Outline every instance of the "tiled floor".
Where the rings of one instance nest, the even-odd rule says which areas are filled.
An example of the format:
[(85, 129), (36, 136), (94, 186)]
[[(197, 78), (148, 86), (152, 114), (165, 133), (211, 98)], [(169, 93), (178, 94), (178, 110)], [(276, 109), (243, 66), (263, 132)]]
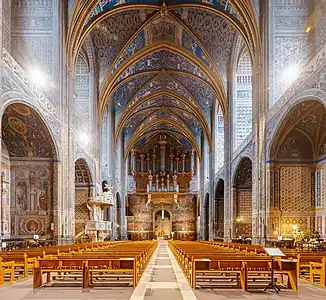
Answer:
[(176, 261), (172, 253), (168, 247), (167, 241), (160, 241), (159, 245), (152, 258), (139, 284), (130, 299), (131, 300), (181, 300), (185, 299), (190, 300), (197, 300), (187, 281), (182, 271)]
[(266, 293), (262, 292), (247, 293), (240, 290), (231, 289), (227, 290), (213, 290), (205, 289), (192, 291), (183, 273), (168, 246), (166, 241), (161, 241), (152, 258), (136, 289), (130, 288), (94, 288), (82, 293), (81, 287), (67, 288), (60, 288), (54, 287), (38, 289), (36, 293), (32, 291), (32, 280), (30, 279), (18, 282), (12, 285), (0, 288), (0, 300), (88, 300), (92, 299), (99, 300), (109, 299), (118, 300), (200, 300), (222, 300), (226, 299), (231, 300), (247, 299), (252, 300), (279, 299), (298, 299), (317, 300), (326, 299), (326, 289), (301, 281), (299, 285), (299, 292), (295, 292), (283, 289), (279, 295), (271, 291)]
[(272, 291), (264, 292), (253, 292), (249, 293), (238, 290), (200, 290), (196, 290), (195, 292), (197, 299), (202, 300), (226, 300), (224, 299), (233, 300), (246, 299), (251, 300), (280, 299), (278, 300), (285, 299), (283, 300), (290, 299), (317, 300), (326, 299), (326, 289), (311, 284), (307, 282), (300, 281), (299, 286), (299, 290), (298, 292), (287, 290), (283, 290), (278, 294)]

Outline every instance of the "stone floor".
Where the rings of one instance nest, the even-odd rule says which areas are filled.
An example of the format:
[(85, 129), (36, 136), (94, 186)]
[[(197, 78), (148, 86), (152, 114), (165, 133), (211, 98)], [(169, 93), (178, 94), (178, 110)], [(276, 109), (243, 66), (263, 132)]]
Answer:
[(33, 293), (31, 279), (20, 281), (12, 285), (8, 285), (0, 288), (0, 300), (56, 300), (88, 300), (92, 299), (101, 300), (107, 299), (122, 300), (205, 300), (220, 300), (227, 299), (232, 300), (247, 299), (254, 300), (277, 299), (314, 299), (312, 300), (326, 299), (326, 289), (301, 281), (299, 287), (299, 292), (295, 292), (288, 290), (282, 290), (280, 294), (272, 292), (258, 292), (250, 293), (239, 290), (232, 289), (226, 290), (212, 290), (206, 289), (193, 291), (190, 287), (183, 273), (167, 245), (167, 241), (160, 241), (159, 245), (154, 254), (149, 264), (136, 289), (130, 288), (94, 288), (82, 293), (81, 287), (65, 288), (60, 288), (54, 287), (42, 288)]

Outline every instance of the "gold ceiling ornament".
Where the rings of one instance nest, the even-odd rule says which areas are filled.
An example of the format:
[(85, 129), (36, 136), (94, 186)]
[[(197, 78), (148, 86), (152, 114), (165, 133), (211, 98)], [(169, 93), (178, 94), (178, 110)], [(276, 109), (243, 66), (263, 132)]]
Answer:
[[(216, 64), (204, 46), (193, 32), (182, 22), (167, 11), (167, 16), (170, 18), (185, 30), (186, 30), (189, 35), (193, 38), (202, 50), (206, 58), (213, 67), (215, 76), (215, 80), (217, 81), (219, 86), (224, 88), (225, 89), (223, 82), (222, 77)], [(113, 61), (104, 78), (110, 77), (113, 69), (121, 56), (130, 44), (143, 29), (160, 16), (159, 12), (155, 14), (145, 22), (144, 23), (129, 39), (117, 55)], [(180, 46), (182, 45), (175, 44), (175, 45)], [(164, 42), (163, 40), (162, 43)]]
[[(97, 0), (91, 0), (87, 1), (78, 1), (74, 8), (67, 34), (67, 41), (66, 45), (67, 53), (67, 70), (74, 70), (77, 57), (81, 46), (85, 38), (96, 24), (109, 16), (111, 16), (124, 10), (137, 10), (143, 8), (156, 10), (160, 10), (161, 7), (157, 5), (139, 4), (134, 4), (119, 6), (113, 8), (101, 14), (93, 20), (85, 28), (85, 24), (91, 12), (95, 7), (98, 2)], [(212, 12), (222, 17), (231, 23), (235, 28), (243, 37), (250, 51), (253, 65), (253, 70), (257, 70), (260, 68), (262, 51), (258, 25), (256, 20), (256, 16), (252, 1), (238, 0), (230, 0), (230, 4), (234, 7), (242, 21), (243, 25), (236, 19), (228, 14), (224, 11), (217, 8), (202, 3), (182, 4), (169, 5), (167, 10), (180, 7), (191, 8), (196, 8)], [(99, 110), (102, 111), (103, 107)]]
[(89, 15), (95, 7), (99, 0), (91, 0), (87, 1), (78, 1), (77, 6), (75, 6), (68, 29), (67, 36), (67, 41), (66, 45), (67, 53), (67, 66), (74, 70), (79, 50), (87, 36), (96, 25), (106, 18), (127, 10), (133, 10), (148, 9), (159, 10), (159, 7), (156, 5), (140, 4), (132, 4), (113, 7), (113, 8), (99, 15), (93, 20), (89, 24), (85, 25), (89, 17)]
[[(144, 8), (158, 10), (162, 9), (160, 5), (134, 4), (119, 6), (113, 8), (94, 18), (86, 28), (83, 28), (91, 12), (95, 7), (99, 0), (90, 0), (88, 1), (78, 1), (74, 8), (67, 34), (67, 62), (68, 68), (74, 68), (76, 60), (76, 53), (78, 54), (81, 45), (86, 36), (96, 24), (107, 17), (124, 10), (137, 9)], [(222, 17), (230, 22), (244, 38), (251, 52), (252, 59), (255, 65), (260, 65), (261, 57), (261, 43), (259, 33), (259, 28), (256, 19), (256, 15), (252, 1), (240, 0), (229, 0), (230, 4), (234, 7), (242, 21), (243, 25), (235, 18), (231, 16), (224, 11), (217, 8), (202, 3), (182, 4), (169, 5), (167, 10), (180, 7), (191, 8), (196, 8), (204, 10), (208, 10)]]
[(184, 122), (178, 123), (174, 121), (173, 121), (166, 118), (160, 118), (162, 119), (157, 119), (143, 127), (139, 132), (134, 132), (130, 138), (127, 145), (124, 159), (127, 159), (129, 153), (132, 149), (139, 138), (149, 129), (158, 124), (169, 124), (175, 127), (181, 131), (182, 133), (194, 148), (198, 155), (199, 160), (201, 160), (201, 155), (199, 147), (195, 138), (192, 132), (186, 126), (186, 128), (180, 125)]
[[(126, 123), (133, 115), (133, 111), (138, 107), (144, 103), (151, 100), (155, 100), (157, 98), (165, 95), (177, 100), (191, 108), (192, 112), (193, 110), (194, 115), (199, 121), (207, 137), (208, 137), (209, 143), (211, 146), (211, 139), (210, 130), (208, 126), (207, 121), (205, 117), (201, 108), (195, 106), (190, 102), (183, 98), (178, 95), (177, 94), (167, 90), (161, 90), (157, 92), (146, 96), (139, 100), (139, 102), (135, 103), (134, 106), (129, 109), (126, 110), (126, 112), (121, 118), (118, 124), (118, 128), (117, 128), (115, 140), (117, 140), (117, 139), (119, 135), (122, 131)], [(158, 110), (161, 107), (157, 107)]]
[[(164, 73), (168, 74), (175, 81), (185, 90), (190, 94), (191, 100), (198, 104), (197, 99), (195, 99), (190, 91), (177, 79), (172, 75), (187, 75), (187, 77), (191, 78), (200, 82), (204, 85), (207, 85), (214, 93), (218, 102), (218, 96), (214, 91), (214, 89), (212, 85), (208, 82), (202, 78), (198, 76), (180, 71), (175, 71), (171, 70), (167, 71), (163, 69), (156, 71), (148, 71), (144, 72), (136, 73), (129, 77), (124, 78), (123, 80), (116, 85), (112, 91), (109, 96), (111, 98), (113, 95), (118, 89), (120, 87), (125, 83), (137, 77), (142, 76), (153, 74), (155, 76), (142, 85), (136, 93), (129, 101), (128, 103), (133, 101), (136, 97), (139, 92), (145, 88), (152, 82), (158, 78)], [(222, 110), (223, 112), (223, 108), (222, 106)], [(201, 109), (200, 106), (199, 109)]]
[[(116, 71), (111, 78), (106, 77), (104, 81), (102, 86), (102, 90), (99, 97), (99, 113), (102, 113), (106, 105), (111, 104), (107, 101), (111, 101), (110, 96), (115, 83), (118, 79), (131, 65), (147, 55), (152, 53), (156, 51), (164, 50), (169, 51), (182, 56), (187, 59), (196, 66), (210, 79), (212, 86), (213, 90), (217, 96), (217, 99), (220, 99), (227, 107), (226, 94), (224, 88), (217, 85), (217, 83), (214, 78), (215, 78), (216, 74), (213, 74), (206, 64), (189, 52), (180, 47), (175, 45), (168, 42), (162, 43), (156, 43), (145, 47), (139, 51), (130, 58), (124, 61), (119, 67)], [(183, 72), (183, 74), (189, 74), (184, 72)]]
[[(165, 131), (161, 129), (155, 129), (157, 130), (149, 131), (148, 131), (141, 136), (142, 137), (147, 136), (145, 135), (150, 135), (146, 142), (146, 149), (150, 149), (153, 148), (153, 144), (151, 143), (155, 143), (156, 144), (155, 138), (163, 133), (167, 136), (168, 136), (176, 142), (176, 144), (182, 147), (182, 144), (174, 134), (183, 135), (179, 132), (173, 131), (174, 130), (166, 131)], [(192, 143), (187, 140), (190, 144)]]

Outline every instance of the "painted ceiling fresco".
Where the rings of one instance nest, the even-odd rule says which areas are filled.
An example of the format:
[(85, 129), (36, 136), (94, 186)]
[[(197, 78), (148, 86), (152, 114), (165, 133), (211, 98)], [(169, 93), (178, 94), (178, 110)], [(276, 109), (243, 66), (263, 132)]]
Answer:
[[(217, 105), (226, 101), (228, 72), (231, 61), (231, 51), (238, 38), (238, 34), (232, 22), (242, 22), (229, 0), (190, 0), (186, 1), (168, 0), (100, 0), (89, 16), (86, 26), (93, 43), (99, 77), (100, 109), (111, 104), (115, 110), (116, 139), (120, 133), (125, 134), (125, 148), (136, 146), (140, 149), (155, 130), (164, 131), (170, 126), (170, 133), (185, 146), (200, 149), (202, 135), (210, 137), (213, 118)], [(115, 9), (121, 5), (126, 5), (124, 10)], [(164, 120), (168, 123), (163, 126), (159, 120)], [(152, 133), (147, 132), (151, 126)]]
[[(163, 2), (167, 4), (173, 4), (194, 3), (201, 3), (210, 5), (219, 9), (236, 18), (238, 18), (237, 14), (232, 5), (228, 0), (189, 0), (185, 1), (175, 0), (99, 0), (93, 11), (91, 13), (89, 17), (88, 22), (95, 18), (98, 15), (102, 13), (120, 5), (127, 4), (162, 4)], [(80, 1), (86, 1), (82, 0)]]
[(326, 113), (324, 105), (314, 100), (303, 102), (295, 106), (288, 114), (282, 123), (277, 133), (276, 133), (272, 147), (271, 155), (272, 159), (276, 160), (280, 159), (284, 160), (289, 159), (309, 160), (310, 161), (319, 159), (326, 154)]
[(23, 104), (16, 103), (7, 107), (2, 118), (2, 139), (4, 142), (9, 153), (10, 157), (23, 157), (46, 158), (51, 158), (55, 159), (56, 157), (55, 147), (51, 136), (46, 125), (35, 110)]

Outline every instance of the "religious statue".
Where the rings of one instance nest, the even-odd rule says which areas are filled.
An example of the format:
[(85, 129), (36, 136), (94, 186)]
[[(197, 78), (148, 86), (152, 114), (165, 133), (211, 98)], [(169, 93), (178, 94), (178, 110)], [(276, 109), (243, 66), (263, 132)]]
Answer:
[(92, 201), (88, 201), (87, 200), (86, 205), (89, 211), (90, 216), (89, 214), (89, 217), (92, 222), (94, 219), (95, 214), (94, 213), (94, 204), (93, 206)]
[(45, 210), (46, 210), (46, 199), (45, 192), (42, 190), (39, 196), (39, 205), (40, 209)]
[(112, 204), (113, 204), (113, 187), (109, 187), (108, 181), (106, 180), (105, 179), (102, 183), (102, 187), (103, 195), (102, 193), (103, 201), (108, 202)]
[(149, 181), (149, 191), (153, 190), (152, 189), (152, 186), (153, 176), (151, 172), (151, 171), (150, 169), (148, 177)]
[(177, 206), (178, 209), (180, 206), (178, 202), (178, 195), (176, 194), (174, 194), (174, 202)]
[(151, 196), (149, 193), (148, 198), (148, 199), (145, 205), (146, 209), (148, 205), (151, 201)]
[(173, 177), (172, 175), (173, 183), (173, 187), (174, 191), (177, 191), (177, 175), (174, 171)]

